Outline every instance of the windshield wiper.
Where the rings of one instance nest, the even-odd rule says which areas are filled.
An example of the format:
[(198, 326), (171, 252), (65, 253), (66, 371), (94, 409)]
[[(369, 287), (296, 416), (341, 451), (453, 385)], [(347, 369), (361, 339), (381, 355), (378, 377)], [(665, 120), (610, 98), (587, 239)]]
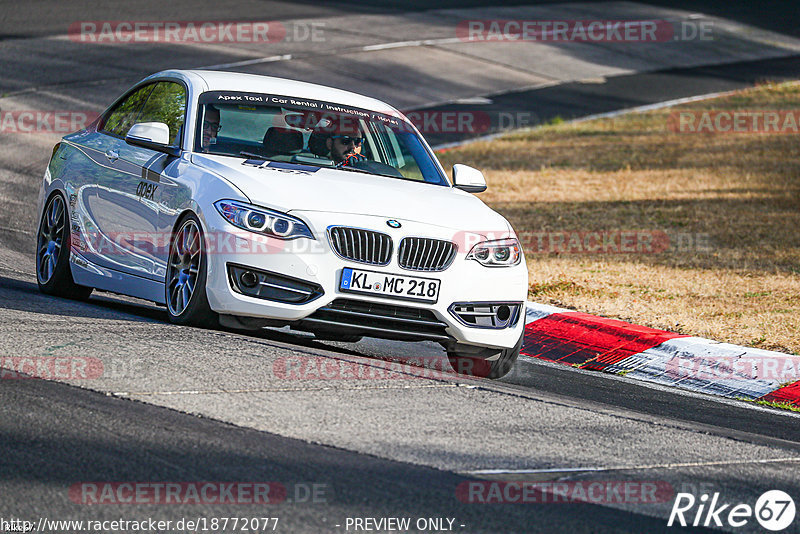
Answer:
[(241, 151), (240, 153), (239, 151), (239, 155), (244, 156), (255, 159), (263, 160), (265, 161), (268, 159), (263, 156), (245, 151)]
[(338, 170), (342, 170), (367, 174), (375, 176), (389, 177), (392, 178), (400, 178), (395, 175), (389, 175), (378, 173), (373, 172), (362, 169), (355, 168), (351, 167), (342, 166), (340, 167), (333, 167)]
[[(378, 173), (352, 167), (340, 166), (342, 167), (331, 167), (309, 163), (298, 163), (298, 165), (302, 165), (313, 166), (321, 168), (331, 168), (353, 172), (355, 172), (377, 176), (394, 178), (398, 178), (398, 176)], [(245, 151), (240, 151), (239, 155), (254, 159), (266, 161), (269, 159), (263, 156)]]

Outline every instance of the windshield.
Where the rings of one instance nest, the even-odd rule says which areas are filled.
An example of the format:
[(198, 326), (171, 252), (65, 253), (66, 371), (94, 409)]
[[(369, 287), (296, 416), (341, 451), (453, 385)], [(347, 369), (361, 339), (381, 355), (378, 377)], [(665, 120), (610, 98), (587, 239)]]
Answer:
[(321, 101), (266, 94), (214, 91), (200, 95), (195, 151), (205, 153), (251, 159), (261, 159), (301, 165), (337, 168), (343, 170), (417, 181), (445, 186), (449, 185), (434, 157), (408, 122), (393, 115)]

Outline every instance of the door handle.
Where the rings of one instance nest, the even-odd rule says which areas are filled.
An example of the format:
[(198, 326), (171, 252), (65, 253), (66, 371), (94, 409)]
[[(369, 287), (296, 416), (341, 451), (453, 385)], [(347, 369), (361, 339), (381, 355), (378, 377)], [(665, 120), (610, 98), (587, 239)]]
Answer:
[(119, 155), (117, 151), (110, 149), (105, 154), (105, 155), (109, 160), (109, 161), (113, 163), (118, 159), (119, 159)]

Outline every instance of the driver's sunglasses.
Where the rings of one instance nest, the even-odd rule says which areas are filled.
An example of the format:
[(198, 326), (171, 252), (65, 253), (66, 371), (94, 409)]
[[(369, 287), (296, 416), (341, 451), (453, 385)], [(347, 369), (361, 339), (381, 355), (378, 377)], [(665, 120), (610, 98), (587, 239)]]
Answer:
[(344, 135), (333, 135), (332, 138), (340, 140), (345, 145), (349, 144), (352, 142), (355, 146), (359, 146), (363, 143), (364, 139), (363, 137), (355, 137)]
[(214, 132), (218, 132), (220, 131), (222, 127), (220, 123), (216, 122), (212, 122), (204, 120), (202, 124), (203, 129), (206, 130), (213, 130)]

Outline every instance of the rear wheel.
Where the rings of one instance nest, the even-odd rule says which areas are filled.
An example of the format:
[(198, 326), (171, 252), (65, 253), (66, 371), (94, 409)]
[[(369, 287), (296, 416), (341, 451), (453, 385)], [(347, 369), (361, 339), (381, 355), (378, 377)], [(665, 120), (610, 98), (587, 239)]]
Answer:
[(451, 366), (456, 373), (464, 375), (494, 379), (501, 378), (510, 372), (519, 355), (524, 337), (524, 330), (518, 341), (514, 347), (500, 351), (489, 359), (473, 356), (456, 351), (448, 351), (447, 353)]
[(181, 222), (171, 242), (167, 268), (165, 288), (168, 314), (170, 321), (177, 324), (214, 328), (219, 324), (218, 315), (210, 308), (206, 293), (207, 263), (205, 242), (199, 221), (194, 214), (188, 214)]
[(92, 288), (75, 284), (69, 265), (70, 245), (70, 232), (66, 206), (63, 196), (59, 193), (55, 193), (49, 200), (42, 215), (37, 236), (37, 248), (36, 259), (38, 288), (45, 294), (80, 300), (85, 300), (91, 295)]

